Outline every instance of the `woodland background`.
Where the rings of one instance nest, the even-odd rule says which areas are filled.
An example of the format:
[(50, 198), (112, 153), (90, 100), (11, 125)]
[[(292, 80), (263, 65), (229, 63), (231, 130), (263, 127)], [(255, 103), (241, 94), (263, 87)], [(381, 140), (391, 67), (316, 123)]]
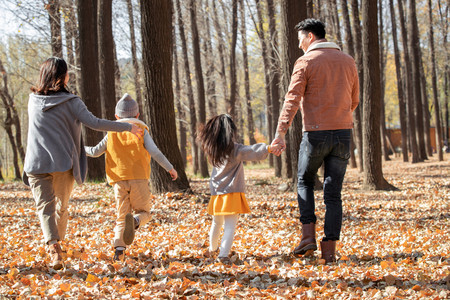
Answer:
[[(97, 0), (2, 0), (0, 4), (0, 96), (2, 108), (0, 116), (0, 298), (48, 298), (233, 299), (237, 298), (260, 299), (448, 299), (450, 283), (450, 182), (448, 106), (449, 77), (448, 20), (450, 2), (443, 0), (328, 0), (175, 0), (171, 1)], [(279, 159), (272, 156), (261, 164), (246, 164), (246, 193), (252, 212), (241, 217), (233, 246), (232, 266), (224, 265), (205, 255), (210, 218), (207, 214), (209, 165), (195, 142), (195, 129), (212, 115), (229, 112), (239, 126), (240, 141), (246, 143), (271, 142), (294, 61), (301, 55), (294, 26), (307, 16), (325, 21), (328, 40), (336, 42), (356, 60), (361, 84), (360, 105), (355, 112), (354, 149), (343, 187), (344, 221), (341, 241), (337, 245), (338, 264), (324, 265), (318, 252), (306, 257), (294, 257), (290, 253), (300, 240), (295, 188), (298, 145), (301, 138), (301, 117), (298, 113), (288, 136), (288, 149)], [(70, 90), (79, 95), (95, 115), (113, 119), (115, 103), (126, 91), (140, 103), (142, 119), (150, 125), (150, 132), (157, 145), (175, 166), (180, 176), (175, 182), (156, 164), (152, 164), (152, 220), (139, 231), (124, 263), (112, 263), (111, 237), (115, 216), (113, 190), (104, 184), (104, 160), (89, 159), (89, 182), (74, 189), (69, 209), (70, 213), (67, 240), (62, 243), (66, 258), (66, 268), (59, 271), (50, 269), (30, 190), (19, 181), (26, 147), (28, 94), (38, 75), (40, 64), (51, 55), (63, 56), (70, 65)], [(318, 239), (322, 237), (324, 211), (322, 191), (317, 191)], [(85, 144), (95, 145), (104, 134), (85, 129)]]
[[(328, 39), (337, 43), (356, 60), (360, 79), (360, 104), (354, 114), (355, 125), (351, 166), (362, 172), (366, 189), (395, 189), (382, 176), (382, 160), (387, 161), (393, 155), (401, 155), (404, 162), (417, 163), (435, 155), (442, 161), (444, 151), (448, 149), (449, 125), (448, 99), (449, 83), (448, 17), (449, 3), (443, 0), (399, 1), (389, 0), (367, 1), (349, 0), (312, 1), (266, 0), (231, 0), (147, 1), (143, 2), (102, 0), (93, 1), (53, 0), (4, 0), (0, 8), (7, 12), (0, 47), (0, 65), (1, 73), (0, 96), (3, 108), (0, 113), (1, 131), (0, 178), (20, 179), (27, 134), (27, 106), (29, 87), (36, 81), (40, 64), (51, 55), (64, 57), (70, 65), (70, 90), (79, 95), (95, 115), (113, 120), (115, 103), (126, 91), (140, 103), (142, 119), (149, 124), (154, 141), (180, 172), (180, 179), (173, 184), (169, 177), (156, 163), (152, 165), (152, 189), (156, 192), (171, 190), (190, 190), (186, 171), (192, 176), (208, 177), (209, 172), (206, 158), (195, 142), (195, 130), (214, 114), (229, 112), (238, 124), (241, 143), (271, 142), (294, 61), (302, 54), (298, 47), (297, 33), (293, 26), (308, 16), (325, 21)], [(300, 111), (288, 135), (288, 148), (282, 157), (270, 157), (269, 162), (277, 177), (291, 178), (295, 186), (297, 152), (301, 135)], [(104, 179), (103, 159), (89, 159), (89, 178), (96, 180)], [(103, 133), (85, 129), (85, 144), (94, 145), (101, 139)]]

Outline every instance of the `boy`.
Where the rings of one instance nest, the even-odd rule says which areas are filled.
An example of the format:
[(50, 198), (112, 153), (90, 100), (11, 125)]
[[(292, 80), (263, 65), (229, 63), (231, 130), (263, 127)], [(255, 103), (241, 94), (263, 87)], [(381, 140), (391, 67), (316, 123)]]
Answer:
[[(172, 165), (157, 147), (148, 132), (148, 128), (142, 121), (138, 120), (139, 110), (137, 102), (126, 93), (118, 102), (115, 109), (115, 116), (118, 122), (126, 122), (138, 125), (145, 131), (143, 139), (124, 132), (110, 132), (94, 147), (85, 147), (87, 155), (91, 157), (97, 157), (106, 152), (106, 161), (105, 166), (108, 183), (113, 186), (115, 195), (117, 214), (114, 242), (115, 253), (113, 259), (115, 261), (124, 259), (124, 252), (127, 245), (131, 245), (134, 239), (135, 230), (147, 223), (150, 218), (150, 192), (148, 184), (150, 173), (150, 158), (155, 159), (171, 176), (173, 181), (177, 179), (177, 172)], [(136, 213), (133, 217), (131, 213), (133, 209)]]

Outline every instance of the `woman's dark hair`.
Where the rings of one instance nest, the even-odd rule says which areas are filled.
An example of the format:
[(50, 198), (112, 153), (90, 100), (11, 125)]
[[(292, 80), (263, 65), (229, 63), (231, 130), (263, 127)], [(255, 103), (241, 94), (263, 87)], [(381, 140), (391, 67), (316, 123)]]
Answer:
[(234, 149), (234, 142), (237, 130), (236, 126), (228, 114), (221, 114), (210, 119), (204, 126), (199, 129), (197, 139), (201, 144), (202, 149), (207, 155), (214, 167), (217, 167), (225, 163), (226, 160)]
[(54, 57), (49, 58), (41, 65), (39, 79), (35, 86), (31, 87), (31, 91), (36, 94), (41, 95), (48, 95), (53, 94), (59, 92), (68, 92), (65, 86), (65, 80), (68, 69), (67, 65), (63, 58)]
[(326, 33), (325, 30), (325, 25), (319, 20), (310, 18), (302, 21), (295, 26), (295, 29), (299, 31), (304, 31), (313, 33), (316, 37), (316, 38), (321, 39), (325, 38)]

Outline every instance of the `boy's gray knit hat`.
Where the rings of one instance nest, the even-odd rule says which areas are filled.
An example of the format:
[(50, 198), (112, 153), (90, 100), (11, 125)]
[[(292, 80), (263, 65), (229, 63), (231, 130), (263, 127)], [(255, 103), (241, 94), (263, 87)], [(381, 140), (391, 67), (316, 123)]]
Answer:
[(139, 108), (137, 103), (129, 94), (125, 93), (121, 99), (117, 102), (115, 109), (115, 113), (118, 117), (123, 118), (132, 118), (136, 117), (139, 112)]

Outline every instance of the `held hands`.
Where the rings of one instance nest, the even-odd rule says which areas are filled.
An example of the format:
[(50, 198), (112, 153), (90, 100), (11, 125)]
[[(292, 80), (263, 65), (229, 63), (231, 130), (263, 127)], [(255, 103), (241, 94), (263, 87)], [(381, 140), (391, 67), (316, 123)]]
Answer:
[(284, 137), (282, 137), (277, 134), (275, 138), (272, 142), (270, 146), (271, 153), (279, 157), (286, 148), (286, 145), (284, 139)]
[(174, 169), (173, 169), (169, 171), (169, 173), (173, 181), (175, 181), (177, 179), (178, 175), (176, 170)]
[(141, 138), (143, 136), (144, 132), (140, 127), (134, 124), (130, 124), (132, 125), (132, 128), (130, 132), (132, 133), (139, 138)]

